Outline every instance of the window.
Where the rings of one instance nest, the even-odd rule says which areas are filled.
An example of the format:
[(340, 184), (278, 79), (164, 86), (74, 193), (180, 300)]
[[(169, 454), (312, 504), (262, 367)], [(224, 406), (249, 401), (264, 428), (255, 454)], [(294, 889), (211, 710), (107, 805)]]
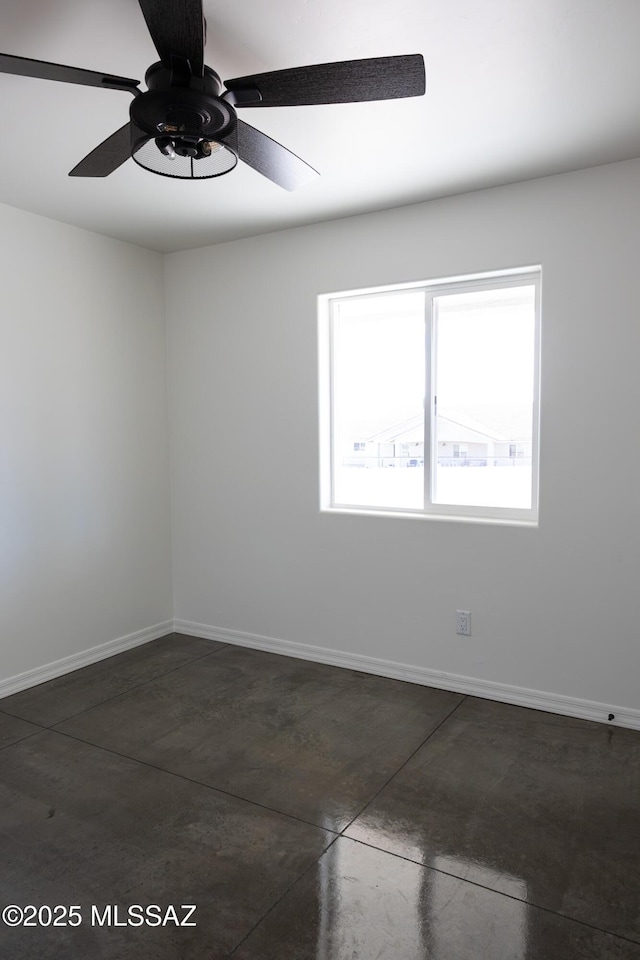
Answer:
[[(540, 268), (530, 268), (505, 273), (328, 295), (320, 297), (320, 348), (322, 509), (536, 522), (538, 494), (538, 391)], [(366, 456), (354, 457), (354, 451), (366, 451)]]

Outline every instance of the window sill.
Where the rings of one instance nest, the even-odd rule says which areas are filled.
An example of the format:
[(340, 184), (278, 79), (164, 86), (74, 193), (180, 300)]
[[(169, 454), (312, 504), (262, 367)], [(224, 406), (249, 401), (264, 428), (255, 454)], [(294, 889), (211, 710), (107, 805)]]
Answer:
[(320, 513), (331, 514), (373, 517), (378, 518), (407, 519), (425, 521), (447, 522), (520, 527), (535, 529), (539, 528), (539, 520), (535, 518), (528, 519), (520, 517), (506, 516), (469, 515), (456, 513), (435, 513), (419, 511), (384, 509), (347, 506), (321, 506)]

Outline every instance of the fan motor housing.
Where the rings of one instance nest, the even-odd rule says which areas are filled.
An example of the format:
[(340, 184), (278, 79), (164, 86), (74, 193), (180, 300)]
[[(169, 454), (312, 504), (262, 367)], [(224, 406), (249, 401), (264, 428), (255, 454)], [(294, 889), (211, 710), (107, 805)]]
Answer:
[(236, 115), (232, 107), (220, 99), (189, 89), (176, 88), (166, 91), (151, 91), (142, 94), (133, 100), (130, 107), (130, 117), (138, 128), (155, 137), (168, 133), (212, 139), (223, 136), (235, 127)]
[(133, 99), (130, 109), (130, 117), (137, 127), (152, 136), (156, 137), (165, 133), (172, 133), (211, 140), (223, 136), (235, 127), (236, 115), (232, 106), (220, 98), (222, 86), (219, 76), (206, 65), (202, 77), (195, 77), (189, 74), (185, 75), (172, 70), (161, 63), (150, 66), (145, 78), (149, 89)]

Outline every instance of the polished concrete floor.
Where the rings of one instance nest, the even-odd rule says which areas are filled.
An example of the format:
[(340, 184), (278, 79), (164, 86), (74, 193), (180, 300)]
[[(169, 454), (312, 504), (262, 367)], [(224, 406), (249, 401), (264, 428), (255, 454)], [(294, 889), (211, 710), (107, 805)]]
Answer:
[(640, 733), (557, 716), (200, 639), (172, 635), (0, 701), (0, 908), (16, 905), (0, 922), (0, 956), (15, 960), (449, 960), (640, 960)]

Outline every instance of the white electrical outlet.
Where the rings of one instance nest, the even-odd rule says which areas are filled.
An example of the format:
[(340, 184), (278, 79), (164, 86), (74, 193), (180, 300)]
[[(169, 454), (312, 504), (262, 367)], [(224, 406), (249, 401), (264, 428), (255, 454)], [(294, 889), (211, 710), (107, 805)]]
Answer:
[(456, 610), (456, 634), (466, 636), (471, 636), (471, 612), (466, 610)]

